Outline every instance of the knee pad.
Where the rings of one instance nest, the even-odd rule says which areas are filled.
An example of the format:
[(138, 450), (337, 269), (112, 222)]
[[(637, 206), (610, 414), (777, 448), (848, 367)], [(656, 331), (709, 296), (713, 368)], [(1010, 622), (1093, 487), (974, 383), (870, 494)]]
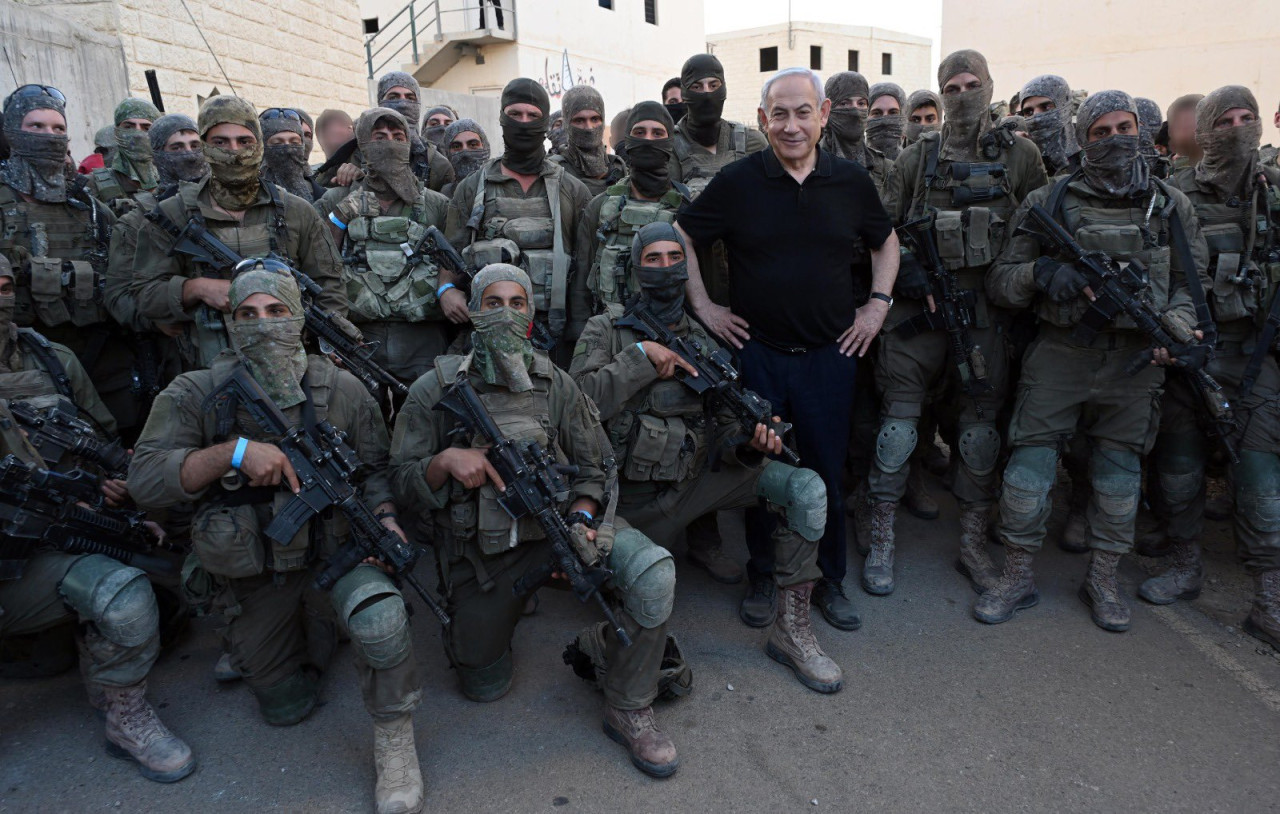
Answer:
[(1238, 513), (1247, 524), (1259, 532), (1266, 533), (1280, 532), (1280, 457), (1273, 453), (1251, 450), (1243, 450), (1239, 453), (1240, 463), (1233, 468), (1232, 474), (1235, 485), (1235, 494)]
[(964, 428), (957, 441), (958, 450), (962, 462), (975, 476), (986, 476), (994, 471), (998, 463), (1001, 447), (1001, 436), (993, 424), (974, 424)]
[(897, 474), (907, 462), (918, 441), (917, 418), (886, 418), (882, 423), (876, 439), (875, 460), (881, 470), (888, 474)]
[(1101, 514), (1114, 522), (1126, 522), (1136, 517), (1141, 487), (1141, 460), (1134, 451), (1098, 446), (1094, 450), (1091, 462), (1091, 479), (1096, 505)]
[(1054, 448), (1027, 446), (1014, 449), (1004, 473), (1003, 486), (1000, 501), (1001, 522), (1021, 527), (1039, 522), (1040, 517), (1048, 511), (1049, 497), (1056, 475), (1057, 453)]
[(624, 608), (631, 617), (644, 628), (655, 628), (664, 623), (670, 615), (674, 603), (675, 571), (674, 560), (669, 552), (635, 529), (628, 528), (618, 531), (607, 562), (613, 573), (612, 582), (622, 595)]
[(362, 565), (354, 569), (338, 581), (334, 587), (331, 600), (355, 647), (367, 664), (374, 669), (389, 669), (403, 662), (411, 653), (411, 637), (406, 609), (401, 595), (385, 574), (375, 567)]
[(827, 514), (827, 490), (825, 484), (817, 473), (812, 470), (794, 467), (774, 460), (765, 466), (756, 482), (755, 493), (784, 511), (787, 527), (808, 541), (818, 541), (824, 533)]
[(154, 594), (146, 574), (137, 568), (126, 566), (111, 558), (96, 554), (79, 558), (69, 569), (60, 584), (59, 591), (66, 601), (77, 613), (94, 624), (105, 639), (121, 647), (137, 647), (158, 635), (159, 614)]
[(454, 663), (463, 695), (473, 701), (483, 703), (495, 701), (504, 696), (509, 690), (512, 682), (514, 670), (511, 652), (509, 649), (492, 664), (481, 667), (468, 667)]
[(1152, 462), (1158, 482), (1161, 497), (1171, 510), (1176, 511), (1193, 501), (1200, 490), (1203, 480), (1205, 461), (1204, 443), (1202, 439), (1182, 433), (1167, 433), (1160, 436), (1157, 454)]

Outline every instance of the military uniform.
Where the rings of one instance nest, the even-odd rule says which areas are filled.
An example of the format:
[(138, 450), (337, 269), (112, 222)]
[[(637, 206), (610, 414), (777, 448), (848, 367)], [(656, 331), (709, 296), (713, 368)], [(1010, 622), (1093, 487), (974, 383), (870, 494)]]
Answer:
[(615, 154), (608, 154), (607, 159), (607, 171), (603, 177), (590, 177), (586, 175), (563, 155), (550, 155), (548, 160), (562, 166), (566, 173), (577, 179), (587, 188), (589, 195), (594, 196), (602, 194), (609, 188), (619, 183), (626, 174), (626, 167), (622, 159)]
[(58, 397), (69, 399), (93, 420), (106, 435), (113, 436), (118, 432), (115, 420), (102, 402), (89, 377), (74, 354), (65, 346), (51, 342), (31, 329), (17, 329), (14, 339), (9, 342), (10, 356), (7, 372), (0, 373), (0, 398), (10, 401), (30, 401), (40, 406), (46, 406)]

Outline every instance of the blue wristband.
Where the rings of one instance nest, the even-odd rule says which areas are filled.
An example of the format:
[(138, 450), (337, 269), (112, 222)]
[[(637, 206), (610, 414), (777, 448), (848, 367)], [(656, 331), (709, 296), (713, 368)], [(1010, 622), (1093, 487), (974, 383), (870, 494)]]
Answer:
[(249, 442), (247, 438), (240, 437), (235, 447), (231, 461), (231, 467), (238, 470), (242, 463), (244, 455)]
[(453, 283), (445, 283), (438, 288), (436, 293), (437, 295), (437, 299), (439, 300), (445, 292), (456, 287)]
[(642, 342), (637, 342), (636, 345), (640, 350), (642, 354), (647, 358), (647, 352), (644, 350)]
[(588, 511), (584, 509), (579, 509), (574, 513), (579, 513), (587, 517), (588, 522), (593, 522), (594, 518), (592, 514)]
[(340, 229), (345, 231), (348, 228), (346, 224), (341, 221), (337, 218), (336, 213), (331, 212), (329, 215), (329, 219), (331, 223), (332, 223)]

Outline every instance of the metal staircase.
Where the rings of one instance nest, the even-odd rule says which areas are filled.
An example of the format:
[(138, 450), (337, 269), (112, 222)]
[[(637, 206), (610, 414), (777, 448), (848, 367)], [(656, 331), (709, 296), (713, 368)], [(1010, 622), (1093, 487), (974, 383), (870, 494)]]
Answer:
[(364, 38), (368, 79), (372, 80), (387, 70), (402, 69), (412, 74), (424, 86), (429, 86), (439, 79), (465, 56), (479, 57), (479, 47), (513, 43), (518, 36), (516, 0), (493, 0), (412, 0), (375, 33)]

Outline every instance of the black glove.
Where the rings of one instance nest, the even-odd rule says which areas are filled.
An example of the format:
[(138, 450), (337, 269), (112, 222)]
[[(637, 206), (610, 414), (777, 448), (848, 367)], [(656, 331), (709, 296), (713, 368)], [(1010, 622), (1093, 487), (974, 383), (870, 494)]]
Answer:
[(1034, 264), (1033, 276), (1036, 286), (1048, 296), (1054, 303), (1065, 303), (1077, 297), (1088, 284), (1088, 280), (1074, 265), (1061, 263), (1047, 257), (1040, 257)]
[(1178, 344), (1168, 348), (1169, 354), (1175, 361), (1175, 366), (1192, 371), (1203, 369), (1213, 357), (1213, 350), (1211, 346), (1202, 344)]
[(894, 288), (898, 296), (909, 299), (923, 300), (932, 292), (927, 272), (912, 252), (901, 252), (900, 257), (900, 264)]

